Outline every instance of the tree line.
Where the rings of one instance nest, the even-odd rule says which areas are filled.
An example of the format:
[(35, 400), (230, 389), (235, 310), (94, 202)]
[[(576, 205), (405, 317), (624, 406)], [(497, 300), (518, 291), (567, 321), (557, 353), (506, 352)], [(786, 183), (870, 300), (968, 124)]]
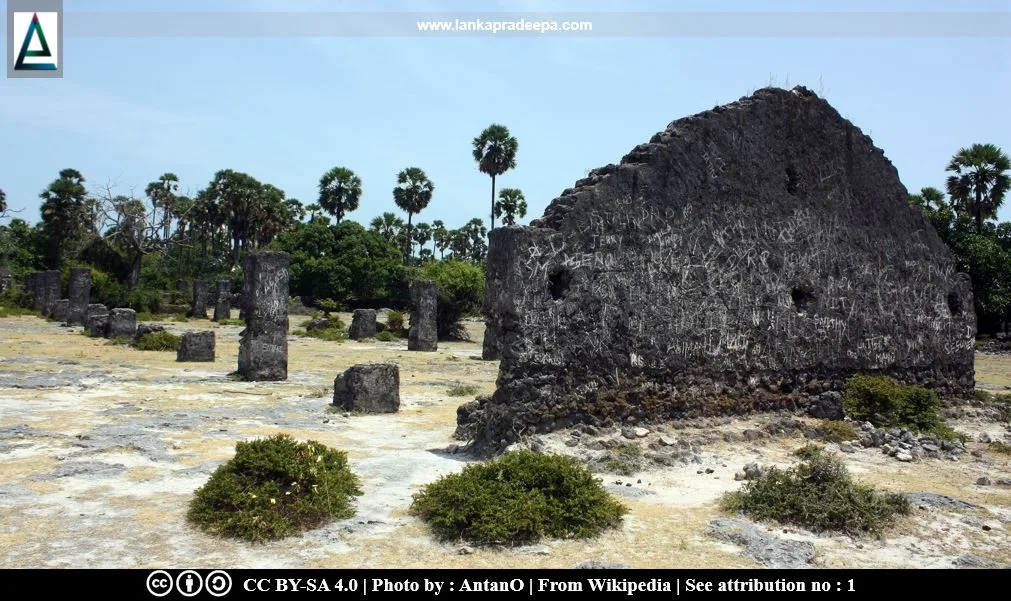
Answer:
[[(33, 270), (90, 266), (95, 273), (96, 291), (100, 300), (141, 310), (156, 310), (160, 291), (177, 289), (176, 281), (228, 277), (239, 287), (243, 254), (254, 249), (276, 249), (291, 253), (292, 293), (312, 302), (327, 298), (345, 306), (375, 305), (400, 306), (406, 303), (407, 282), (430, 263), (465, 263), (449, 271), (470, 278), (482, 277), (488, 230), (478, 216), (453, 229), (443, 221), (417, 222), (417, 218), (433, 200), (435, 185), (422, 168), (410, 166), (397, 173), (391, 191), (393, 205), (404, 212), (406, 220), (390, 210), (365, 225), (347, 218), (359, 208), (363, 181), (352, 169), (338, 165), (320, 176), (317, 201), (307, 205), (273, 185), (232, 169), (221, 170), (196, 194), (181, 193), (179, 177), (167, 172), (145, 186), (142, 195), (110, 183), (89, 188), (83, 175), (75, 169), (64, 169), (40, 194), (40, 220), (34, 225), (16, 217), (0, 225), (0, 261), (21, 276)], [(493, 200), (488, 218), (493, 227), (496, 217), (508, 226), (526, 215), (526, 201), (520, 189), (505, 188), (495, 197), (495, 179), (516, 166), (517, 141), (503, 125), (493, 124), (472, 140), (474, 158), (480, 171), (491, 176)], [(0, 216), (8, 217), (6, 197), (0, 189)]]

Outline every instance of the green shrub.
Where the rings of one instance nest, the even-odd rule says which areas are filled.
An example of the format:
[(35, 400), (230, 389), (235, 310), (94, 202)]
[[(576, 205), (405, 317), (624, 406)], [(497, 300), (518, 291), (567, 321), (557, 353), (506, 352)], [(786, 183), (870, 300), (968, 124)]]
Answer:
[(335, 519), (347, 519), (355, 514), (353, 497), (361, 495), (358, 477), (350, 470), (345, 453), (328, 447), (315, 441), (298, 442), (284, 434), (264, 439), (237, 443), (235, 456), (216, 470), (207, 483), (196, 491), (187, 515), (188, 520), (206, 532), (256, 541), (281, 538), (315, 528)]
[[(31, 294), (25, 290), (12, 288), (5, 291), (0, 295), (0, 308), (6, 311), (11, 315), (26, 315), (35, 314), (33, 310), (33, 299)], [(24, 313), (16, 311), (19, 309), (29, 310)]]
[(468, 262), (455, 260), (446, 260), (428, 263), (420, 269), (420, 276), (435, 283), (438, 295), (437, 320), (438, 335), (440, 339), (469, 339), (467, 332), (460, 322), (464, 316), (481, 314), (484, 291), (484, 273), (481, 267)]
[(725, 494), (721, 499), (721, 505), (725, 510), (744, 513), (755, 520), (773, 520), (786, 524), (793, 524), (817, 532), (832, 530), (855, 534), (867, 533), (878, 535), (894, 523), (896, 516), (909, 514), (910, 504), (907, 498), (899, 494), (879, 492), (868, 486), (854, 483), (844, 464), (835, 455), (826, 453), (813, 446), (804, 447), (805, 459), (797, 466), (784, 470), (773, 467), (766, 474), (748, 482), (739, 490)]
[(391, 332), (394, 335), (400, 337), (406, 336), (407, 332), (406, 325), (406, 318), (404, 313), (399, 311), (389, 311), (386, 320), (386, 325), (387, 331)]
[(140, 337), (136, 344), (137, 350), (150, 351), (177, 351), (181, 340), (181, 337), (166, 331), (159, 331), (146, 334)]
[(392, 332), (388, 331), (383, 331), (378, 333), (376, 337), (377, 341), (387, 342), (391, 342), (397, 340), (397, 338)]
[(444, 540), (462, 539), (487, 543), (522, 543), (535, 541), (543, 537), (562, 538), (579, 538), (595, 536), (603, 529), (618, 526), (627, 509), (610, 496), (588, 470), (575, 460), (567, 457), (543, 455), (530, 451), (517, 451), (505, 454), (497, 459), (469, 465), (460, 473), (445, 476), (414, 495), (411, 512), (427, 522), (437, 537)]
[(471, 385), (457, 384), (447, 390), (447, 395), (457, 397), (468, 396), (472, 396), (476, 394), (478, 390), (477, 386)]
[(974, 397), (977, 401), (986, 402), (997, 402), (1001, 401), (1000, 396), (991, 393), (983, 390), (974, 390)]
[(627, 476), (631, 476), (636, 473), (641, 469), (642, 463), (643, 450), (638, 444), (630, 443), (622, 443), (613, 448), (609, 449), (607, 454), (602, 464), (603, 469), (607, 472)]
[(1000, 441), (994, 441), (989, 443), (987, 448), (991, 451), (997, 453), (1007, 455), (1011, 455), (1011, 445)]
[(839, 420), (825, 420), (820, 424), (821, 438), (829, 442), (839, 443), (852, 440), (858, 439), (859, 435), (851, 422)]
[(894, 427), (911, 429), (917, 432), (930, 433), (949, 439), (956, 437), (956, 433), (944, 423), (938, 412), (942, 406), (935, 392), (922, 387), (900, 384), (888, 377), (856, 375), (847, 380), (843, 403), (846, 414), (855, 420), (868, 421), (878, 427), (890, 428)]
[(222, 326), (245, 326), (245, 321), (241, 319), (226, 318), (216, 322)]
[(110, 339), (105, 343), (108, 345), (128, 345), (132, 343), (132, 339), (127, 336), (119, 336)]

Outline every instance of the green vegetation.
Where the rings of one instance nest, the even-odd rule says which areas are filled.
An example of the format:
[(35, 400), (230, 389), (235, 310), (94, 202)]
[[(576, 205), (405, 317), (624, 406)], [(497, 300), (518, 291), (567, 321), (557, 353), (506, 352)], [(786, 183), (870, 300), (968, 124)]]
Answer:
[(447, 260), (427, 264), (420, 271), (422, 277), (435, 283), (438, 296), (438, 309), (437, 319), (438, 335), (440, 339), (470, 339), (460, 321), (463, 317), (479, 314), (482, 308), (484, 289), (484, 273), (482, 267), (463, 261)]
[(400, 311), (393, 310), (387, 314), (386, 323), (386, 330), (395, 336), (402, 337), (407, 337), (407, 326), (406, 317), (404, 313)]
[(216, 322), (221, 326), (245, 326), (245, 321), (241, 319), (226, 318)]
[(389, 331), (382, 331), (377, 334), (376, 339), (378, 341), (386, 342), (390, 342), (398, 340), (398, 337)]
[(457, 384), (447, 390), (447, 394), (454, 397), (471, 396), (475, 395), (479, 391), (477, 387), (473, 385)]
[[(321, 318), (317, 315), (306, 320), (299, 324), (302, 328), (293, 330), (292, 335), (310, 337), (330, 341), (343, 341), (347, 339), (347, 329), (346, 325), (338, 316), (334, 315)], [(319, 327), (318, 323), (320, 319), (325, 319), (327, 323), (326, 327)]]
[(838, 443), (858, 439), (859, 435), (853, 425), (849, 421), (835, 420), (824, 420), (819, 427), (822, 433), (820, 437), (828, 442)]
[(125, 336), (119, 336), (110, 339), (105, 343), (108, 345), (130, 345), (133, 341), (131, 337)]
[(414, 495), (411, 512), (427, 522), (437, 537), (444, 540), (462, 539), (475, 542), (516, 544), (535, 541), (543, 537), (558, 538), (581, 538), (594, 536), (604, 529), (618, 526), (627, 509), (610, 496), (590, 472), (577, 461), (567, 457), (543, 455), (530, 451), (518, 451), (505, 454), (497, 459), (468, 465), (459, 473), (445, 476)]
[(177, 351), (182, 338), (167, 331), (159, 331), (146, 334), (140, 337), (136, 344), (136, 349), (144, 351)]
[(794, 467), (783, 470), (773, 467), (766, 474), (748, 482), (739, 490), (725, 494), (721, 499), (721, 505), (726, 511), (743, 512), (755, 520), (774, 520), (781, 523), (797, 525), (818, 532), (829, 530), (841, 531), (854, 535), (867, 533), (880, 536), (883, 531), (894, 523), (897, 516), (909, 514), (910, 506), (909, 500), (899, 494), (878, 492), (871, 487), (855, 483), (842, 462), (835, 455), (826, 453), (817, 447), (810, 445), (801, 449), (802, 462)]
[(603, 469), (607, 472), (627, 476), (631, 476), (639, 471), (642, 467), (643, 451), (640, 445), (633, 443), (622, 443), (609, 450), (602, 464)]
[(1000, 441), (994, 441), (989, 443), (987, 448), (991, 451), (997, 453), (1007, 455), (1011, 455), (1011, 445)]
[(948, 439), (958, 438), (958, 434), (942, 420), (938, 412), (942, 406), (935, 392), (922, 387), (900, 384), (888, 377), (856, 375), (847, 380), (843, 403), (846, 414), (854, 420), (868, 421), (878, 427), (891, 427), (906, 428), (917, 432), (933, 434)]
[(350, 470), (345, 453), (325, 446), (315, 441), (298, 442), (284, 434), (264, 439), (237, 443), (235, 456), (216, 470), (207, 483), (196, 491), (187, 515), (189, 521), (208, 533), (258, 541), (275, 539), (296, 534), (318, 527), (335, 519), (347, 519), (355, 514), (353, 497), (361, 495), (358, 477)]

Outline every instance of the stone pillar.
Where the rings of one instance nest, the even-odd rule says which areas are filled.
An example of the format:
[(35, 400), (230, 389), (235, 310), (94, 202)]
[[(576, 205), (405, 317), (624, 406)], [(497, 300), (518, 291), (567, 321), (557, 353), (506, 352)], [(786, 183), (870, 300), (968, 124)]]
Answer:
[(500, 359), (500, 337), (499, 326), (487, 320), (484, 335), (482, 353), (482, 360), (496, 360)]
[(215, 333), (212, 331), (202, 331), (198, 332), (187, 332), (182, 335), (177, 353), (177, 361), (182, 362), (213, 362), (215, 359)]
[(36, 285), (37, 291), (34, 305), (36, 310), (40, 311), (43, 316), (50, 316), (55, 308), (56, 303), (61, 297), (61, 276), (59, 271), (55, 270), (40, 272)]
[(285, 380), (287, 376), (287, 355), (289, 272), (289, 255), (282, 252), (248, 252), (244, 262), (244, 279), (243, 292), (246, 327), (241, 333), (237, 372), (246, 380)]
[(39, 276), (41, 272), (32, 272), (27, 275), (25, 279), (25, 291), (32, 297), (33, 307), (38, 311), (40, 307), (36, 306), (35, 304), (38, 298), (38, 290)]
[(217, 289), (213, 317), (213, 321), (219, 321), (230, 318), (231, 302), (231, 285), (229, 280), (219, 280), (217, 283)]
[(196, 318), (203, 319), (207, 319), (207, 299), (208, 293), (207, 286), (207, 282), (203, 280), (194, 280), (192, 292), (193, 292), (191, 308), (189, 315)]
[(88, 304), (85, 320), (85, 329), (89, 336), (96, 337), (105, 337), (108, 329), (109, 317), (109, 310), (102, 304)]
[(56, 320), (62, 322), (68, 321), (70, 301), (67, 299), (61, 299), (55, 303), (52, 317)]
[(410, 285), (410, 294), (412, 305), (408, 338), (408, 350), (417, 351), (436, 351), (438, 334), (437, 325), (437, 312), (438, 304), (436, 287), (434, 282), (426, 280), (417, 280)]
[(349, 338), (353, 340), (368, 338), (374, 338), (377, 333), (377, 314), (375, 309), (356, 309), (353, 313), (352, 322), (349, 329)]
[(108, 329), (106, 337), (114, 339), (120, 337), (127, 337), (132, 339), (135, 336), (137, 327), (136, 313), (133, 309), (125, 308), (117, 308), (110, 311), (109, 318)]
[(91, 270), (88, 268), (73, 268), (70, 273), (68, 296), (69, 300), (69, 311), (67, 319), (68, 325), (84, 325), (90, 301), (91, 287)]
[(337, 376), (334, 383), (333, 405), (349, 410), (360, 411), (367, 413), (396, 413), (400, 407), (399, 388), (399, 366), (392, 362), (375, 363), (354, 365)]

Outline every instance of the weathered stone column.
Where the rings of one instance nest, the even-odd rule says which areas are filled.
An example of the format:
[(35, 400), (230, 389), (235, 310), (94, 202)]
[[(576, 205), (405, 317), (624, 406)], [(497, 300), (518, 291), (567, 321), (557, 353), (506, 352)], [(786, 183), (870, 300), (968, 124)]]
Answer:
[(400, 407), (399, 386), (399, 366), (392, 362), (383, 362), (354, 365), (337, 376), (334, 383), (333, 405), (349, 410), (360, 411), (367, 413), (396, 413)]
[(41, 272), (30, 272), (25, 279), (25, 291), (32, 297), (33, 307), (36, 311), (40, 309), (36, 304), (38, 301), (38, 290), (39, 276)]
[(193, 293), (190, 313), (190, 317), (205, 319), (207, 318), (207, 282), (203, 280), (195, 280), (193, 283)]
[(355, 340), (375, 337), (377, 333), (376, 309), (356, 309), (353, 313), (352, 322), (349, 329), (349, 338)]
[(426, 280), (419, 280), (412, 283), (410, 287), (410, 293), (412, 304), (408, 337), (408, 350), (419, 351), (436, 351), (438, 346), (437, 311), (438, 307), (437, 292), (434, 282)]
[(287, 376), (287, 344), (288, 324), (289, 266), (290, 257), (285, 252), (253, 252), (246, 255), (244, 266), (244, 281), (243, 292), (246, 326), (241, 335), (238, 362), (238, 373), (247, 380), (285, 380)]
[(108, 326), (106, 337), (113, 339), (121, 337), (132, 338), (135, 336), (137, 327), (136, 312), (132, 309), (128, 308), (118, 308), (110, 310)]
[(213, 317), (213, 321), (219, 321), (230, 318), (231, 302), (231, 283), (227, 280), (218, 280), (217, 285), (216, 296)]
[(55, 320), (63, 322), (67, 321), (69, 313), (69, 305), (70, 301), (67, 299), (61, 299), (55, 303), (52, 315), (51, 315)]
[(85, 321), (84, 325), (89, 336), (96, 337), (105, 337), (108, 330), (109, 316), (109, 312), (104, 304), (89, 304), (86, 310)]
[(201, 331), (199, 332), (187, 332), (182, 335), (179, 347), (177, 351), (177, 361), (182, 362), (213, 362), (215, 359), (215, 333), (212, 331)]
[(68, 325), (83, 325), (84, 323), (90, 301), (91, 287), (91, 270), (88, 268), (74, 268), (70, 272), (68, 296), (69, 302), (69, 306), (67, 320)]
[(40, 272), (37, 282), (37, 293), (35, 299), (35, 308), (44, 316), (49, 316), (55, 308), (55, 304), (61, 297), (61, 276), (59, 271), (55, 270)]

